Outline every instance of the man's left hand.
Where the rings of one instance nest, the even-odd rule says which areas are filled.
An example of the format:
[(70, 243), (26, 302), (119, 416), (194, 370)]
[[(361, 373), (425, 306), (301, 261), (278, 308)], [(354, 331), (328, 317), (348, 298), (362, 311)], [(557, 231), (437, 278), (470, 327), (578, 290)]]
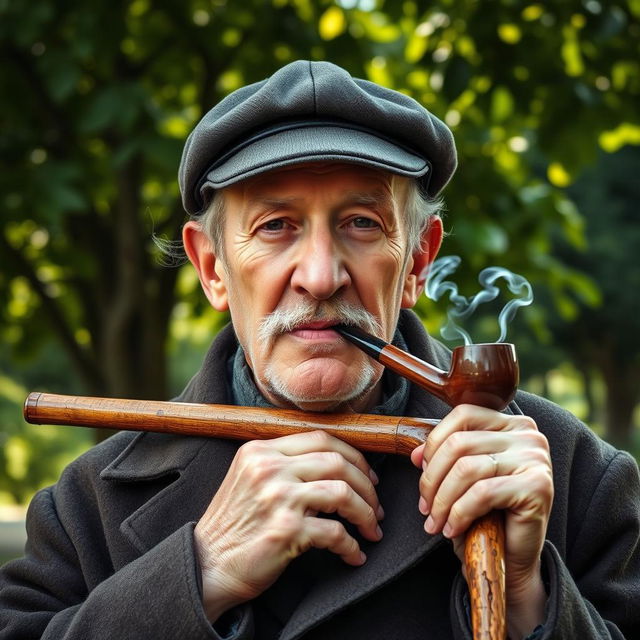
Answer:
[(425, 529), (430, 534), (440, 533), (453, 540), (456, 553), (464, 562), (464, 534), (473, 521), (495, 509), (505, 510), (505, 562), (507, 601), (507, 617), (510, 634), (517, 631), (524, 635), (542, 621), (545, 593), (540, 573), (540, 556), (545, 537), (554, 494), (551, 461), (548, 442), (531, 418), (519, 415), (514, 416), (471, 405), (460, 405), (452, 410), (431, 433), (426, 443), (416, 448), (411, 455), (412, 463), (423, 470), (419, 483), (420, 497), (419, 510), (426, 516)]

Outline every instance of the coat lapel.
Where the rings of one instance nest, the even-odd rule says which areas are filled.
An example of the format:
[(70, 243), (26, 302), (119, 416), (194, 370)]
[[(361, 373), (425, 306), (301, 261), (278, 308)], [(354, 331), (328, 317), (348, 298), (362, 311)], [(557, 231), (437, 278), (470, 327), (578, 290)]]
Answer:
[[(120, 526), (121, 532), (140, 554), (145, 553), (186, 523), (196, 521), (200, 518), (223, 480), (240, 443), (233, 441), (181, 437), (171, 438), (157, 434), (144, 434), (130, 449), (130, 455), (125, 458), (121, 456), (104, 470), (101, 475), (102, 479), (124, 483), (138, 483), (167, 479), (167, 484), (123, 520)], [(159, 450), (163, 455), (157, 458)], [(158, 441), (162, 437), (161, 447)]]

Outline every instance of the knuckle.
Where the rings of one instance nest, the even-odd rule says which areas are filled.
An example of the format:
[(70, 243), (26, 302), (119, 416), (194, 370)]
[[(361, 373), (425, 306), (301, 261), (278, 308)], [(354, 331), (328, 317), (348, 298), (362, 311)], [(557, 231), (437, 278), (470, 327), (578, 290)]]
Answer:
[(236, 455), (240, 458), (252, 457), (262, 451), (264, 451), (265, 445), (263, 441), (257, 440), (253, 440), (245, 443), (240, 446)]
[(273, 457), (257, 456), (251, 458), (250, 464), (247, 462), (242, 468), (243, 476), (250, 482), (254, 484), (261, 485), (265, 483), (276, 474), (279, 469), (279, 465)]
[(457, 502), (453, 504), (450, 510), (448, 519), (450, 522), (454, 522), (458, 523), (464, 521), (466, 517), (465, 513), (461, 505)]
[(532, 494), (540, 496), (548, 500), (553, 497), (554, 489), (552, 475), (549, 473), (538, 472), (538, 473), (531, 474), (528, 484), (530, 486)]
[(536, 445), (548, 455), (550, 451), (549, 443), (547, 437), (542, 433), (536, 430), (532, 435), (533, 440)]
[(518, 415), (513, 417), (513, 421), (517, 429), (539, 432), (538, 429), (537, 424), (534, 419), (529, 416), (522, 415)]
[(332, 436), (324, 431), (320, 430), (315, 430), (310, 433), (309, 437), (313, 442), (314, 445), (323, 450), (330, 448), (333, 438)]
[(278, 513), (277, 526), (270, 529), (268, 534), (271, 541), (276, 544), (287, 545), (292, 541), (300, 537), (304, 529), (303, 520), (299, 515), (292, 511), (287, 510), (283, 510)]
[(434, 498), (431, 511), (434, 513), (442, 513), (446, 511), (448, 506), (444, 499), (440, 494), (436, 494)]
[(345, 530), (341, 523), (335, 520), (327, 520), (326, 535), (332, 547), (337, 544), (344, 538)]
[(453, 473), (456, 478), (463, 479), (467, 478), (474, 471), (475, 465), (472, 456), (463, 456), (454, 463), (452, 470)]
[(322, 459), (329, 473), (333, 475), (340, 475), (344, 471), (346, 464), (344, 457), (340, 453), (332, 451), (322, 453)]
[(528, 453), (528, 458), (529, 462), (534, 464), (538, 466), (542, 466), (546, 467), (551, 468), (551, 461), (549, 451), (545, 448), (537, 447), (533, 447)]
[(349, 536), (345, 536), (344, 543), (344, 550), (343, 555), (351, 555), (356, 553), (359, 549), (359, 545), (357, 541), (353, 537)]
[(419, 480), (419, 490), (422, 495), (428, 494), (432, 488), (432, 483), (429, 477), (426, 473), (422, 473)]
[(368, 469), (369, 465), (364, 455), (358, 450), (354, 449), (354, 464), (361, 469)]
[(472, 419), (474, 413), (477, 409), (472, 406), (474, 405), (464, 404), (460, 404), (453, 408), (451, 413), (453, 414), (456, 419), (462, 422), (467, 422)]
[(447, 439), (444, 444), (446, 452), (453, 457), (458, 458), (465, 451), (466, 441), (466, 434), (463, 432), (453, 432)]
[(377, 518), (375, 513), (372, 507), (368, 505), (367, 505), (365, 513), (365, 522), (368, 524), (377, 524)]
[(350, 486), (345, 481), (341, 480), (334, 480), (331, 484), (333, 493), (338, 503), (339, 504), (343, 504), (349, 500), (352, 494), (352, 490)]
[(289, 485), (283, 482), (270, 482), (265, 484), (261, 488), (259, 496), (260, 496), (260, 501), (267, 505), (282, 505), (291, 495), (291, 489)]
[(482, 482), (477, 482), (471, 487), (469, 491), (474, 503), (484, 506), (488, 505), (490, 502), (492, 494), (490, 483), (480, 481)]

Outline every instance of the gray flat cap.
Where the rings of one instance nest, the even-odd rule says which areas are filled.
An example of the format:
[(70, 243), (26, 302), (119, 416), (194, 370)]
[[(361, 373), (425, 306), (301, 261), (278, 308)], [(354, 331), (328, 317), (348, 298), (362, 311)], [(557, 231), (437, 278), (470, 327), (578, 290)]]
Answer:
[(195, 215), (205, 210), (215, 190), (273, 169), (311, 161), (340, 161), (381, 168), (401, 175), (419, 179), (425, 191), (434, 196), (445, 186), (455, 171), (457, 158), (453, 136), (446, 125), (410, 97), (368, 81), (354, 78), (342, 68), (327, 62), (296, 61), (283, 67), (266, 80), (236, 90), (221, 101), (202, 118), (186, 141), (179, 170), (179, 181), (184, 207), (188, 213)]

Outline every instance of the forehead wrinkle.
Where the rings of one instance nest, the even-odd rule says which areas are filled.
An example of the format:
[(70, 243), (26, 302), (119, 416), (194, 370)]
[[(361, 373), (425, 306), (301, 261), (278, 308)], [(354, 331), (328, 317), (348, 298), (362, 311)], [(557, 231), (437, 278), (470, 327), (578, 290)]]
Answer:
[(248, 199), (248, 205), (266, 205), (272, 207), (276, 207), (290, 204), (294, 202), (303, 200), (303, 198), (299, 196), (286, 196), (282, 197), (278, 196), (257, 195)]

